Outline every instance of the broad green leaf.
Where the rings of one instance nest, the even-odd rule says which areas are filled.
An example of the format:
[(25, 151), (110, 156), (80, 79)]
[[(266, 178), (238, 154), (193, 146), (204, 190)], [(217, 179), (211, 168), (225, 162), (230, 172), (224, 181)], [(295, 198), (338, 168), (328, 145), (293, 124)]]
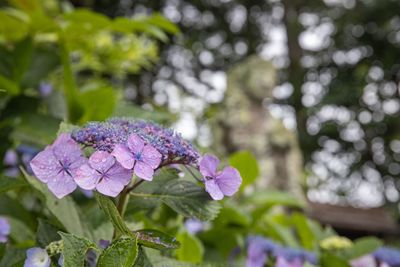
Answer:
[(83, 28), (88, 28), (93, 29), (98, 31), (105, 28), (109, 26), (110, 22), (109, 18), (102, 14), (91, 11), (87, 9), (77, 9), (72, 12), (64, 14), (63, 18), (70, 23), (74, 24), (79, 25)]
[(292, 215), (292, 221), (296, 229), (303, 247), (307, 249), (311, 250), (315, 248), (315, 242), (316, 240), (310, 224), (307, 218), (303, 215), (297, 212)]
[[(28, 24), (20, 18), (11, 14), (5, 10), (0, 10), (0, 43), (4, 42), (5, 41), (17, 41), (22, 39), (28, 34), (29, 28)], [(10, 11), (11, 9), (7, 10)]]
[(78, 210), (72, 198), (68, 196), (61, 199), (57, 199), (48, 189), (45, 184), (41, 183), (40, 181), (26, 173), (26, 170), (21, 169), (27, 181), (31, 186), (37, 190), (41, 199), (45, 205), (49, 210), (53, 216), (57, 219), (61, 226), (62, 224), (68, 232), (75, 234), (79, 236), (90, 236), (89, 232), (85, 230), (80, 218)]
[(248, 185), (252, 184), (259, 175), (259, 168), (257, 160), (251, 152), (247, 151), (240, 151), (233, 154), (229, 157), (229, 162), (233, 167), (237, 168), (241, 175), (243, 180), (241, 187), (241, 189), (245, 188)]
[(263, 217), (265, 218), (264, 223), (265, 221), (265, 227), (263, 227), (268, 234), (273, 235), (278, 239), (282, 241), (285, 245), (292, 247), (299, 247), (299, 245), (290, 228), (288, 227), (283, 226), (275, 220), (273, 219), (275, 218), (268, 216)]
[(52, 242), (57, 241), (61, 238), (60, 237), (58, 233), (60, 229), (48, 222), (41, 219), (39, 219), (39, 223), (38, 228), (36, 234), (36, 240), (39, 246), (41, 247), (45, 247)]
[(136, 260), (138, 253), (137, 239), (130, 237), (123, 237), (115, 241), (100, 254), (98, 262), (96, 267), (107, 267), (111, 266), (118, 267), (132, 267)]
[(83, 266), (86, 258), (86, 254), (89, 249), (93, 249), (98, 250), (97, 246), (91, 241), (85, 238), (76, 236), (76, 235), (60, 232), (59, 233), (63, 241), (63, 247), (62, 254), (64, 257), (63, 266), (69, 267), (70, 266)]
[[(144, 263), (146, 264), (142, 265), (135, 265), (135, 267), (198, 267), (200, 266), (194, 264), (181, 262), (171, 258), (160, 255), (160, 252), (156, 250), (152, 249), (143, 249), (143, 256), (141, 256), (141, 258), (145, 257)], [(143, 263), (142, 259), (138, 259), (138, 263)]]
[(89, 121), (99, 121), (104, 120), (109, 117), (112, 113), (115, 107), (116, 102), (116, 98), (114, 90), (110, 87), (101, 88), (85, 91), (80, 93), (79, 97), (79, 101), (83, 109), (83, 115), (81, 119), (80, 118), (81, 123)]
[(383, 245), (383, 242), (377, 238), (373, 237), (364, 237), (356, 240), (354, 242), (353, 246), (345, 251), (345, 255), (348, 260), (354, 259), (373, 252), (374, 251)]
[(215, 226), (222, 227), (226, 225), (248, 226), (250, 223), (250, 218), (247, 214), (240, 210), (240, 208), (231, 206), (225, 205), (220, 211), (217, 217), (213, 222)]
[(114, 226), (116, 230), (118, 230), (119, 234), (123, 234), (135, 238), (136, 236), (129, 230), (118, 211), (115, 205), (111, 199), (99, 193), (95, 192), (95, 197), (100, 207)]
[(180, 248), (176, 250), (177, 256), (177, 258), (181, 261), (193, 263), (198, 263), (202, 262), (204, 251), (204, 249), (201, 242), (200, 241), (197, 237), (192, 235), (185, 231), (178, 234), (177, 239), (181, 244)]
[(37, 220), (33, 213), (32, 212), (26, 209), (19, 201), (20, 200), (18, 195), (16, 196), (11, 196), (11, 194), (6, 195), (4, 194), (5, 195), (0, 195), (0, 214), (15, 218), (19, 220), (24, 222), (26, 224), (32, 229), (34, 229), (37, 225)]
[(16, 95), (19, 94), (20, 90), (20, 88), (18, 84), (10, 79), (2, 75), (0, 75), (0, 88), (1, 90), (5, 90), (8, 94), (12, 95)]
[(5, 249), (3, 257), (1, 259), (0, 263), (0, 267), (17, 267), (22, 266), (26, 255), (25, 249), (18, 249), (10, 246), (6, 246)]
[(180, 247), (180, 244), (175, 237), (170, 236), (160, 231), (156, 230), (142, 230), (134, 232), (137, 234), (138, 243), (144, 246), (156, 249), (176, 249)]
[(278, 191), (271, 191), (265, 190), (267, 191), (257, 192), (257, 191), (252, 194), (244, 200), (246, 204), (251, 204), (257, 206), (270, 207), (275, 205), (279, 205), (291, 207), (297, 207), (301, 208), (305, 206), (305, 203), (304, 203), (292, 195), (286, 192)]
[(167, 19), (163, 16), (159, 14), (154, 14), (146, 19), (147, 22), (160, 28), (172, 34), (175, 34), (179, 32), (180, 31), (178, 27), (173, 23)]
[(25, 39), (18, 43), (15, 48), (13, 52), (14, 67), (13, 70), (13, 80), (17, 82), (18, 83), (20, 83), (28, 69), (30, 65), (32, 60), (33, 48), (33, 44), (31, 39), (29, 38), (25, 38)]
[(0, 194), (8, 191), (22, 188), (28, 186), (28, 182), (27, 184), (23, 179), (19, 178), (9, 178), (11, 177), (0, 176)]
[(137, 199), (141, 199), (145, 201), (164, 203), (177, 212), (185, 217), (195, 217), (201, 220), (213, 220), (217, 215), (221, 206), (217, 201), (213, 201), (203, 188), (191, 182), (179, 179), (177, 173), (171, 170), (165, 170), (155, 177), (151, 183), (147, 183), (139, 187), (131, 193), (132, 197), (130, 201), (133, 202)]
[(35, 236), (32, 230), (23, 222), (19, 220), (12, 217), (7, 217), (8, 220), (10, 224), (11, 231), (10, 235), (11, 239), (12, 239), (18, 243), (20, 242), (29, 241), (33, 241), (35, 237)]

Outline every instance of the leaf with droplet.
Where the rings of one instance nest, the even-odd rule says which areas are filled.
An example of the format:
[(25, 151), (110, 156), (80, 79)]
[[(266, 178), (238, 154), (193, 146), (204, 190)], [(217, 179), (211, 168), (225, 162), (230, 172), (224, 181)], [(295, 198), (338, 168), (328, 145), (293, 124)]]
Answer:
[(180, 243), (176, 240), (176, 238), (157, 230), (140, 230), (135, 232), (137, 235), (139, 245), (140, 244), (147, 247), (158, 249), (176, 249), (180, 247)]

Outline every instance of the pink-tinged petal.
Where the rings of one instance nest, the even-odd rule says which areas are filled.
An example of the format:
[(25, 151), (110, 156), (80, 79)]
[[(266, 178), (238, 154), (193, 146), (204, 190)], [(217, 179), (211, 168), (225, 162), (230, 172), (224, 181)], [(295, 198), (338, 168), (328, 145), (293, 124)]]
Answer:
[(108, 171), (115, 163), (116, 162), (114, 156), (113, 156), (109, 153), (105, 151), (96, 151), (90, 156), (89, 161), (89, 165), (94, 169), (102, 173), (104, 173)]
[(60, 172), (59, 174), (51, 179), (47, 182), (47, 185), (49, 189), (56, 197), (60, 199), (69, 194), (73, 192), (77, 187), (77, 186), (73, 178), (65, 172)]
[(297, 258), (296, 258), (291, 261), (289, 261), (282, 257), (278, 257), (276, 261), (276, 267), (302, 267), (304, 263), (303, 262), (301, 259)]
[(369, 254), (370, 255), (365, 255), (358, 258), (354, 259), (350, 261), (350, 266), (353, 267), (376, 267), (377, 265), (375, 259), (373, 255)]
[(114, 166), (109, 169), (107, 173), (107, 177), (108, 177), (114, 181), (118, 181), (120, 183), (124, 186), (126, 186), (130, 182), (132, 178), (133, 172), (132, 170), (128, 170), (122, 167), (120, 164), (116, 163)]
[(11, 228), (9, 222), (6, 218), (2, 217), (0, 217), (0, 235), (6, 236), (10, 234)]
[(148, 164), (151, 168), (155, 169), (160, 165), (162, 156), (157, 149), (150, 145), (146, 145), (143, 149), (141, 154), (142, 160), (144, 163)]
[(239, 189), (242, 182), (242, 179), (239, 172), (234, 168), (232, 167), (225, 167), (221, 173), (216, 176), (215, 180), (216, 182), (223, 193), (224, 195), (231, 196), (236, 193)]
[(30, 165), (32, 169), (33, 172), (38, 179), (43, 182), (46, 183), (51, 179), (57, 175), (60, 171), (62, 167), (59, 162), (55, 157), (50, 147), (47, 147), (47, 148), (39, 153), (31, 160)]
[(218, 158), (212, 155), (207, 154), (203, 156), (199, 164), (199, 169), (201, 174), (205, 177), (214, 177), (216, 176), (217, 168), (220, 162)]
[(144, 145), (144, 142), (141, 137), (136, 134), (133, 134), (128, 137), (128, 139), (127, 143), (129, 150), (135, 154), (141, 153), (143, 149)]
[(153, 179), (154, 171), (150, 166), (145, 163), (138, 161), (137, 161), (134, 168), (134, 172), (138, 177), (148, 181), (150, 181)]
[(118, 145), (115, 145), (114, 149), (111, 153), (122, 166), (127, 169), (132, 169), (135, 163), (135, 161), (134, 157), (132, 153), (126, 146), (121, 144), (116, 144)]
[(97, 191), (105, 195), (109, 196), (114, 197), (118, 196), (125, 186), (122, 184), (117, 180), (115, 180), (111, 178), (105, 177), (98, 183), (96, 187)]
[(74, 179), (77, 185), (81, 188), (87, 190), (91, 190), (95, 189), (96, 186), (101, 177), (101, 174), (96, 171), (96, 170), (92, 168), (87, 164), (85, 164), (80, 167), (75, 173)]
[(78, 143), (73, 140), (70, 136), (71, 135), (63, 133), (59, 136), (51, 146), (51, 148), (53, 151), (56, 158), (62, 162), (66, 162), (71, 163), (81, 159), (83, 157), (81, 149)]
[(223, 199), (224, 196), (222, 192), (218, 186), (214, 179), (210, 179), (205, 181), (205, 189), (210, 195), (214, 200), (219, 200)]
[(8, 241), (8, 237), (6, 236), (2, 236), (0, 233), (0, 243), (6, 243)]

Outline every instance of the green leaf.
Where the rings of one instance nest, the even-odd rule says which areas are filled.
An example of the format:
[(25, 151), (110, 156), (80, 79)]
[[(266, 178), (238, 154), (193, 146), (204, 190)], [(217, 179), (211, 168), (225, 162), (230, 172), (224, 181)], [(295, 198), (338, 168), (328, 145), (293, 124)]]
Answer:
[(83, 123), (89, 121), (99, 121), (104, 120), (112, 114), (116, 104), (116, 97), (114, 91), (111, 87), (100, 88), (81, 92), (79, 97), (79, 101), (83, 109), (83, 113), (82, 117), (79, 122)]
[(130, 236), (134, 238), (136, 237), (128, 228), (122, 218), (117, 209), (115, 205), (111, 199), (97, 192), (95, 192), (95, 197), (100, 207), (114, 226), (116, 230), (118, 230), (119, 234), (122, 234)]
[(234, 207), (226, 205), (221, 210), (217, 218), (213, 222), (215, 226), (222, 227), (229, 225), (248, 226), (250, 223), (250, 218), (247, 214), (242, 211), (237, 207)]
[(19, 85), (15, 82), (2, 75), (0, 75), (0, 89), (3, 90), (4, 90), (9, 93), (8, 94), (12, 95), (16, 95), (19, 94), (20, 90), (20, 89)]
[(138, 259), (138, 263), (141, 263), (142, 265), (137, 264), (135, 267), (198, 267), (200, 266), (189, 263), (181, 262), (171, 258), (160, 255), (159, 251), (151, 249), (142, 249), (140, 254), (140, 259)]
[(67, 196), (61, 199), (57, 199), (48, 189), (45, 184), (41, 183), (40, 181), (26, 173), (25, 169), (21, 169), (27, 181), (31, 186), (37, 190), (41, 199), (45, 205), (49, 210), (53, 216), (57, 219), (61, 226), (62, 224), (68, 232), (75, 234), (79, 236), (90, 236), (89, 232), (85, 230), (80, 218), (79, 214), (78, 209), (75, 204), (71, 197)]
[(60, 123), (59, 128), (57, 134), (57, 136), (63, 133), (71, 133), (73, 130), (78, 128), (78, 126), (68, 123), (63, 121), (63, 122)]
[(10, 224), (11, 233), (10, 234), (11, 239), (12, 239), (18, 243), (21, 242), (34, 240), (35, 235), (34, 234), (32, 230), (23, 222), (19, 220), (12, 217), (7, 217), (8, 220)]
[(296, 207), (301, 208), (305, 207), (305, 203), (304, 203), (292, 195), (286, 192), (276, 191), (270, 191), (266, 190), (261, 192), (262, 191), (252, 193), (251, 195), (244, 200), (246, 204), (250, 204), (255, 206), (264, 207), (271, 207), (277, 205), (279, 205), (291, 207)]
[(6, 41), (17, 41), (22, 39), (28, 34), (29, 28), (28, 24), (20, 18), (19, 17), (12, 14), (12, 12), (8, 12), (13, 9), (10, 9), (6, 10), (1, 10), (0, 13), (0, 43)]
[(14, 248), (10, 246), (6, 246), (6, 248), (3, 256), (1, 259), (0, 263), (0, 267), (18, 267), (23, 265), (23, 263), (26, 254), (25, 249), (20, 249)]
[(28, 182), (27, 184), (23, 179), (19, 178), (9, 178), (11, 177), (0, 176), (0, 194), (4, 193), (11, 190), (20, 189), (20, 188), (28, 186)]
[(137, 239), (130, 237), (123, 237), (115, 241), (100, 254), (98, 262), (96, 267), (107, 267), (111, 266), (116, 267), (132, 267), (136, 260), (138, 253)]
[(320, 265), (323, 267), (349, 267), (349, 265), (346, 261), (335, 255), (331, 253), (327, 252), (326, 252), (322, 254), (320, 258)]
[(164, 30), (172, 34), (176, 34), (176, 33), (180, 32), (179, 28), (173, 23), (167, 19), (163, 16), (159, 14), (154, 14), (146, 19), (147, 22)]
[(314, 249), (315, 245), (316, 238), (315, 237), (308, 220), (305, 216), (297, 212), (292, 215), (292, 221), (296, 229), (303, 247), (310, 250)]
[(192, 235), (185, 231), (186, 232), (181, 232), (177, 237), (178, 241), (181, 243), (181, 247), (176, 251), (177, 255), (177, 258), (182, 261), (193, 263), (198, 263), (202, 262), (204, 251), (202, 244), (198, 238)]
[(229, 163), (239, 171), (242, 177), (243, 181), (241, 187), (241, 189), (245, 188), (248, 185), (252, 184), (259, 175), (259, 168), (257, 160), (254, 156), (250, 151), (240, 151), (233, 154), (229, 157)]
[(203, 188), (191, 182), (179, 179), (177, 173), (171, 170), (165, 170), (155, 177), (151, 183), (147, 183), (142, 185), (132, 192), (131, 193), (132, 197), (130, 201), (133, 202), (137, 199), (142, 199), (140, 200), (160, 203), (164, 203), (178, 213), (186, 217), (195, 217), (201, 220), (212, 220), (217, 216), (221, 206), (217, 201), (213, 201)]
[(156, 230), (140, 230), (135, 232), (137, 235), (139, 245), (140, 244), (144, 246), (152, 248), (161, 250), (162, 249), (176, 249), (180, 247), (180, 243), (176, 240), (176, 238), (168, 235), (160, 231)]
[(36, 238), (37, 242), (40, 247), (45, 247), (51, 243), (51, 242), (58, 241), (60, 237), (58, 233), (60, 229), (46, 221), (39, 219), (39, 223), (38, 228), (36, 234)]
[(19, 83), (21, 82), (28, 69), (30, 65), (32, 60), (33, 48), (32, 40), (29, 38), (25, 38), (25, 39), (18, 43), (15, 48), (13, 52), (14, 67), (13, 70), (13, 80)]
[(79, 237), (75, 235), (61, 232), (58, 232), (63, 241), (63, 249), (62, 254), (64, 257), (63, 266), (84, 266), (87, 251), (91, 248), (97, 250), (97, 246), (91, 241), (85, 238)]
[(346, 259), (351, 260), (373, 252), (374, 251), (383, 245), (383, 242), (377, 238), (373, 237), (365, 237), (355, 240), (353, 246), (344, 252)]

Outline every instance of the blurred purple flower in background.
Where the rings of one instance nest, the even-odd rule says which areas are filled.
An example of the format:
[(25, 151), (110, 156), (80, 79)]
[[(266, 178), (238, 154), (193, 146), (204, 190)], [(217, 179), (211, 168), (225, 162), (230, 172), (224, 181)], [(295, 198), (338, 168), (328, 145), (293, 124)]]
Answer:
[(52, 145), (48, 146), (34, 157), (30, 163), (31, 166), (34, 173), (39, 180), (47, 184), (49, 189), (57, 198), (61, 198), (69, 194), (75, 190), (77, 186), (74, 180), (74, 176), (77, 169), (88, 160), (84, 157), (78, 144), (72, 139), (71, 139), (69, 134), (61, 134)]
[(354, 259), (350, 261), (350, 266), (353, 267), (375, 267), (377, 266), (375, 258), (371, 255), (364, 255), (364, 256)]
[(279, 245), (268, 239), (258, 236), (251, 236), (247, 238), (247, 257), (246, 266), (249, 267), (263, 267), (265, 263), (267, 260), (268, 255), (271, 255), (275, 249), (276, 250), (279, 246)]
[(145, 145), (144, 141), (136, 134), (133, 134), (128, 137), (127, 145), (121, 144), (116, 144), (112, 153), (112, 154), (123, 167), (127, 169), (133, 169), (134, 173), (139, 177), (145, 180), (151, 181), (153, 177), (155, 169), (160, 165), (162, 156), (153, 146), (149, 145)]
[(39, 86), (39, 92), (42, 97), (46, 97), (50, 95), (53, 90), (53, 86), (50, 84), (45, 82), (41, 82)]
[(8, 220), (4, 217), (0, 217), (0, 243), (4, 243), (8, 241), (8, 235), (10, 234), (11, 228)]
[(287, 260), (286, 258), (279, 256), (281, 257), (277, 257), (275, 265), (277, 267), (302, 267), (304, 262), (299, 258), (295, 258), (291, 260)]
[(388, 247), (381, 247), (374, 252), (373, 255), (378, 262), (380, 263), (380, 267), (386, 266), (395, 267), (400, 267), (400, 250)]
[(214, 200), (219, 200), (223, 199), (224, 195), (231, 196), (237, 192), (242, 182), (242, 179), (239, 172), (235, 168), (231, 167), (225, 167), (221, 172), (217, 172), (217, 168), (220, 162), (219, 159), (214, 156), (205, 154), (200, 162), (199, 167), (200, 172), (203, 176), (204, 181), (206, 190)]
[(188, 232), (192, 234), (196, 234), (204, 230), (205, 226), (205, 223), (199, 220), (195, 219), (187, 219), (185, 222), (185, 227)]
[(18, 165), (22, 163), (28, 173), (32, 174), (32, 170), (29, 164), (31, 160), (39, 151), (36, 147), (29, 146), (22, 144), (15, 149), (8, 149), (4, 156), (3, 163), (6, 167), (4, 173), (7, 177), (16, 177), (20, 175), (20, 171)]
[(49, 256), (45, 249), (44, 249), (36, 247), (28, 249), (26, 253), (27, 257), (24, 263), (23, 267), (49, 267), (51, 263), (51, 261)]
[(109, 152), (102, 151), (95, 151), (90, 157), (87, 163), (80, 166), (75, 175), (75, 181), (82, 189), (91, 190), (95, 189), (105, 195), (116, 197), (130, 181), (132, 177), (132, 172), (122, 167)]

